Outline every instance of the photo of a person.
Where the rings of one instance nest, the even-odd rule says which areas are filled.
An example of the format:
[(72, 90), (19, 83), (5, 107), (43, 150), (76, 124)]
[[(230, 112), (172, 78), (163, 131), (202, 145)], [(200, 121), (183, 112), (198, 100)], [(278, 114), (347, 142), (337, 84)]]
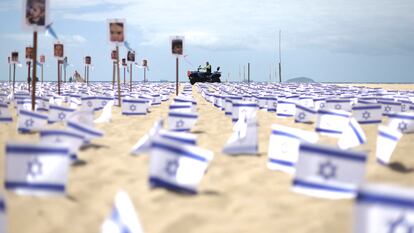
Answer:
[(54, 44), (54, 56), (57, 58), (63, 58), (64, 56), (64, 48), (63, 44), (57, 43), (58, 44)]
[(112, 50), (111, 53), (111, 59), (115, 61), (117, 58), (117, 54), (116, 50)]
[(171, 45), (172, 43), (172, 54), (179, 55), (183, 55), (183, 40), (181, 39), (173, 39)]
[(12, 63), (18, 63), (18, 52), (12, 52), (11, 55), (11, 59)]
[(40, 63), (43, 64), (45, 63), (45, 55), (40, 55)]
[(25, 52), (26, 50), (26, 52), (25, 56), (27, 60), (32, 60), (33, 58), (33, 52), (34, 52), (32, 47), (26, 47)]
[(149, 66), (148, 65), (148, 62), (145, 58), (142, 62), (142, 66), (145, 67)]
[(91, 65), (91, 57), (90, 56), (86, 56), (85, 59), (85, 64), (87, 65)]
[(135, 53), (131, 51), (128, 51), (127, 56), (127, 61), (131, 62), (135, 62)]
[(124, 23), (122, 22), (109, 22), (109, 28), (110, 42), (120, 43), (124, 42), (124, 37), (125, 39), (124, 32)]
[(126, 59), (124, 57), (122, 60), (122, 66), (127, 66)]
[(46, 26), (46, 0), (25, 0), (25, 14), (26, 24), (30, 26), (32, 25), (39, 26)]

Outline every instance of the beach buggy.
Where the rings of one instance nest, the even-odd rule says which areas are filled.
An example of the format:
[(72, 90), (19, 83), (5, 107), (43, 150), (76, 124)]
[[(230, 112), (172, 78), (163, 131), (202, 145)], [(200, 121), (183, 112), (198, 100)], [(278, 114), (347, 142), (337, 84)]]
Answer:
[(190, 80), (190, 82), (193, 86), (196, 82), (209, 82), (211, 83), (216, 82), (220, 83), (221, 82), (220, 78), (221, 76), (221, 72), (219, 72), (220, 68), (221, 67), (217, 67), (217, 70), (210, 74), (206, 73), (208, 72), (203, 72), (201, 66), (196, 70), (198, 71), (189, 71), (188, 70), (187, 75)]

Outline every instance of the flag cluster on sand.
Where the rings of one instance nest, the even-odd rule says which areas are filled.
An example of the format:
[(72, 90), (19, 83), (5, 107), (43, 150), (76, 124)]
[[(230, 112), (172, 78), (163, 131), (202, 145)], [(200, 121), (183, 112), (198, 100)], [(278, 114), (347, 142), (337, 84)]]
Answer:
[[(356, 198), (356, 223), (355, 232), (399, 232), (395, 229), (414, 229), (412, 219), (414, 191), (398, 187), (368, 184), (365, 179), (368, 152), (363, 147), (368, 141), (361, 124), (378, 124), (376, 158), (379, 166), (388, 165), (392, 160), (392, 155), (402, 135), (414, 132), (414, 92), (402, 91), (390, 91), (361, 87), (342, 87), (334, 85), (312, 84), (275, 84), (263, 83), (243, 84), (196, 84), (195, 88), (206, 101), (223, 113), (233, 125), (233, 133), (223, 147), (222, 152), (229, 155), (257, 155), (259, 151), (258, 131), (260, 127), (257, 116), (260, 110), (270, 112), (276, 118), (293, 119), (298, 124), (315, 124), (314, 132), (277, 124), (272, 125), (270, 132), (267, 168), (292, 174), (292, 191), (299, 193), (329, 199)], [(51, 195), (67, 195), (66, 186), (71, 164), (80, 161), (77, 155), (80, 148), (92, 143), (96, 139), (104, 136), (104, 132), (95, 128), (95, 124), (111, 124), (112, 108), (117, 105), (118, 96), (110, 83), (80, 84), (65, 84), (59, 96), (53, 83), (38, 84), (35, 112), (31, 110), (30, 96), (25, 84), (17, 84), (14, 93), (6, 82), (0, 86), (0, 125), (16, 121), (20, 133), (40, 133), (39, 142), (7, 142), (5, 149), (5, 189), (21, 194), (46, 196)], [(159, 187), (181, 193), (198, 194), (198, 188), (214, 157), (210, 149), (197, 147), (197, 136), (192, 132), (199, 117), (191, 85), (185, 84), (181, 94), (172, 98), (166, 118), (155, 121), (153, 127), (130, 149), (133, 156), (149, 156), (148, 183), (151, 188)], [(145, 117), (151, 113), (151, 109), (170, 99), (170, 95), (175, 92), (174, 85), (167, 83), (145, 83), (121, 88), (122, 110), (123, 117)], [(127, 194), (121, 190), (116, 196), (112, 211), (102, 227), (102, 232), (126, 231), (133, 232), (142, 232), (135, 210)], [(325, 136), (337, 140), (337, 147), (320, 144), (319, 138)], [(377, 214), (388, 224), (375, 224)], [(0, 214), (5, 215), (4, 200), (0, 205)], [(102, 111), (100, 116), (94, 120), (94, 112)], [(394, 214), (388, 214), (387, 208), (391, 208)]]

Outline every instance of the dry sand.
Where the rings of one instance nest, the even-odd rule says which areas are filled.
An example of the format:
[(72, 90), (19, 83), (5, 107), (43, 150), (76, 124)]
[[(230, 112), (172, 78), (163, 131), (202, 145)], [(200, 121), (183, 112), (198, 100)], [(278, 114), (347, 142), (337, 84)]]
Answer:
[[(336, 233), (351, 232), (353, 200), (343, 200), (335, 201), (313, 198), (291, 192), (291, 176), (287, 174), (268, 170), (266, 166), (268, 143), (271, 125), (276, 123), (313, 131), (314, 125), (295, 124), (293, 119), (279, 119), (272, 113), (258, 111), (259, 126), (260, 156), (228, 156), (221, 153), (222, 148), (232, 131), (232, 122), (223, 113), (204, 100), (193, 88), (194, 95), (198, 103), (199, 122), (193, 132), (198, 134), (198, 146), (214, 151), (215, 157), (200, 186), (200, 194), (195, 196), (180, 195), (163, 189), (150, 189), (147, 182), (148, 176), (148, 155), (134, 157), (129, 154), (131, 148), (139, 138), (147, 132), (155, 121), (161, 117), (166, 118), (169, 102), (153, 108), (149, 115), (133, 117), (122, 116), (118, 108), (113, 108), (113, 123), (96, 126), (105, 132), (104, 138), (93, 141), (93, 146), (81, 151), (78, 155), (87, 164), (71, 168), (68, 185), (67, 197), (55, 198), (38, 198), (18, 195), (3, 190), (7, 202), (8, 232), (17, 233), (84, 233), (99, 232), (102, 223), (109, 213), (116, 191), (122, 188), (129, 193), (136, 208), (145, 232), (150, 233), (177, 233), (196, 232), (200, 233), (259, 232), (301, 232)], [(375, 161), (375, 152), (377, 125), (363, 125), (369, 144), (358, 149), (369, 151), (370, 158), (367, 169), (367, 180), (371, 182), (384, 182), (414, 187), (414, 134), (403, 136), (391, 160), (395, 163), (393, 169), (378, 165)], [(4, 168), (4, 151), (5, 141), (10, 139), (29, 140), (38, 140), (38, 135), (19, 135), (16, 131), (16, 123), (8, 125), (0, 124), (0, 167)], [(414, 89), (414, 85), (379, 85), (387, 89)], [(335, 140), (323, 137), (320, 142), (334, 144)], [(4, 180), (2, 172), (0, 178)]]

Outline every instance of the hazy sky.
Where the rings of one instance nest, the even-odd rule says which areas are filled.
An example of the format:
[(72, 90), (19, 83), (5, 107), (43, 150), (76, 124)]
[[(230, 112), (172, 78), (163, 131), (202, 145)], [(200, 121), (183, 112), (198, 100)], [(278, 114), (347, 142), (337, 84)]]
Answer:
[[(54, 29), (65, 46), (65, 54), (69, 59), (68, 76), (78, 69), (83, 75), (83, 56), (92, 55), (93, 70), (90, 74), (91, 80), (112, 80), (112, 65), (109, 52), (114, 48), (108, 41), (106, 19), (111, 18), (126, 18), (127, 40), (137, 52), (137, 60), (148, 58), (150, 67), (149, 80), (175, 80), (175, 59), (170, 53), (169, 37), (175, 35), (185, 35), (184, 53), (187, 54), (186, 60), (181, 59), (180, 68), (181, 80), (187, 80), (186, 71), (208, 61), (215, 67), (221, 66), (224, 80), (229, 76), (232, 81), (240, 80), (239, 69), (243, 78), (243, 66), (251, 62), (251, 79), (258, 81), (269, 80), (269, 73), (275, 81), (276, 64), (279, 60), (277, 52), (278, 30), (282, 30), (282, 73), (283, 79), (305, 76), (317, 81), (344, 82), (414, 82), (414, 0), (408, 0), (267, 0), (254, 1), (250, 0), (177, 0), (51, 0), (51, 17)], [(8, 80), (8, 71), (7, 58), (11, 51), (19, 51), (19, 59), (23, 61), (24, 47), (32, 44), (32, 34), (22, 30), (22, 2), (18, 0), (0, 0), (0, 31), (1, 80)], [(57, 80), (56, 60), (53, 56), (53, 47), (54, 39), (41, 33), (39, 37), (39, 54), (46, 54), (45, 80)], [(18, 80), (25, 80), (27, 73), (25, 66), (16, 71)], [(143, 80), (143, 71), (134, 67), (134, 80)], [(126, 49), (121, 47), (121, 56), (126, 57)]]

